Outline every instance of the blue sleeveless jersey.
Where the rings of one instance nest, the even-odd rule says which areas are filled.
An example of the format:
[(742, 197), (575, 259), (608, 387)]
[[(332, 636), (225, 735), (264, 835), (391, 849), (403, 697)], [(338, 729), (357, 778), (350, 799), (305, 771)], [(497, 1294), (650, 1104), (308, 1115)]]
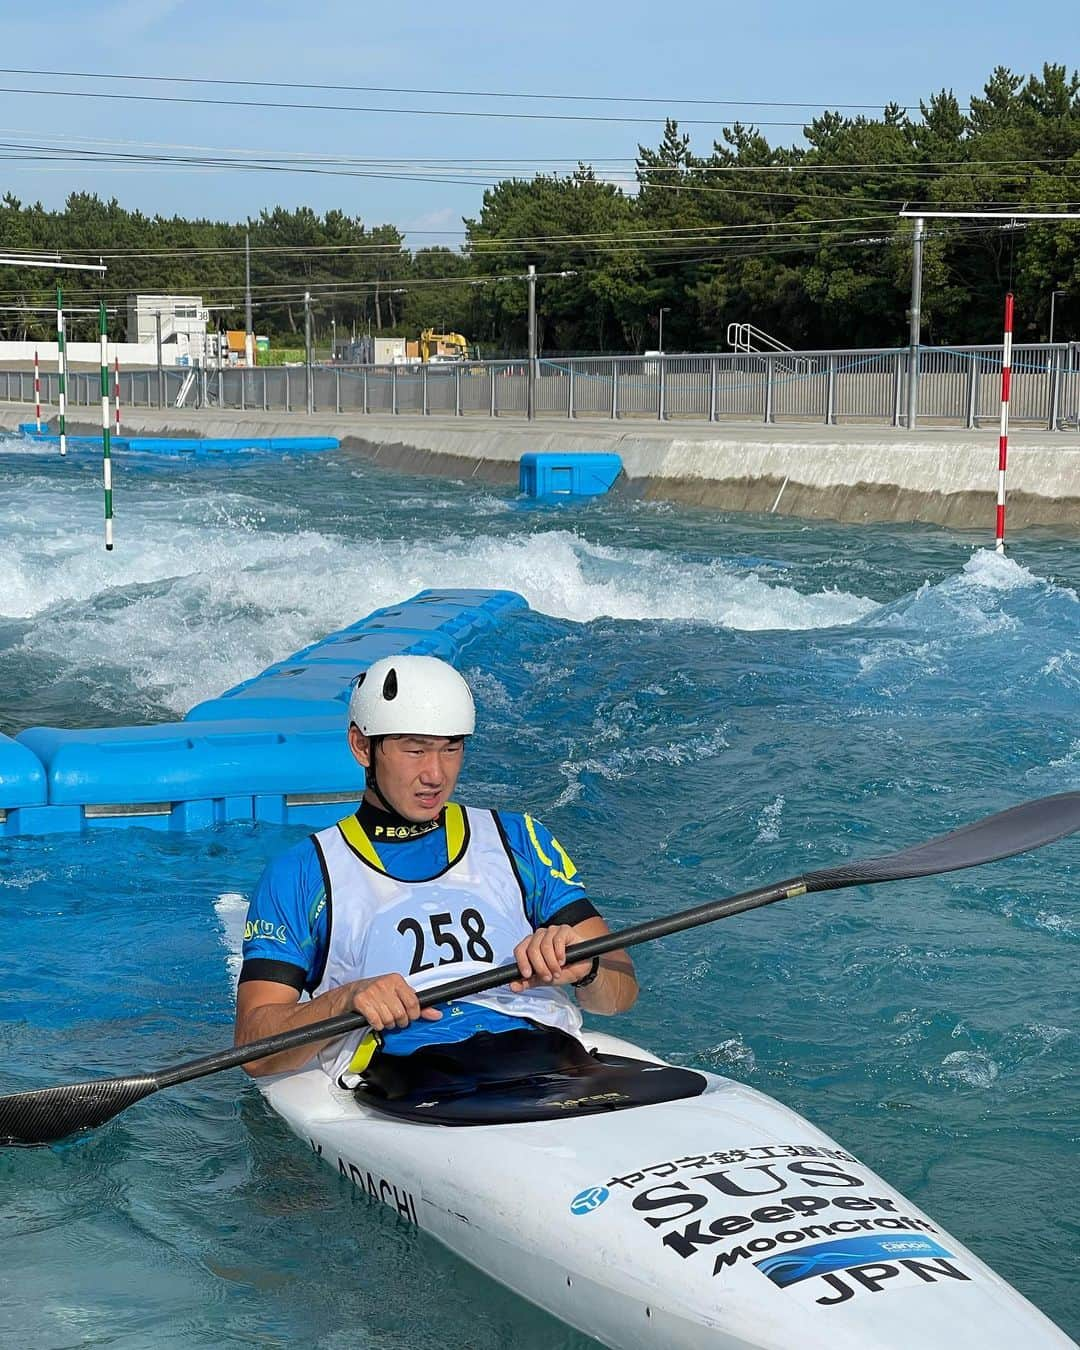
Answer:
[[(328, 940), (325, 884), (316, 847), (309, 837), (272, 861), (263, 872), (250, 902), (244, 938), (241, 982), (254, 979), (286, 984), (302, 993), (313, 993), (326, 960)], [(597, 914), (569, 856), (543, 824), (527, 815), (497, 811), (513, 866), (522, 884), (526, 914), (534, 929), (554, 923), (577, 924)], [(524, 1021), (468, 1001), (440, 1006), (444, 1016), (438, 1021), (418, 1021), (406, 1028), (383, 1032), (383, 1053), (404, 1055), (424, 1045), (461, 1041), (481, 1031), (500, 1032), (531, 1026)], [(436, 875), (447, 866), (447, 833), (442, 826), (417, 838), (399, 842), (371, 841), (387, 873), (403, 881), (419, 881)]]

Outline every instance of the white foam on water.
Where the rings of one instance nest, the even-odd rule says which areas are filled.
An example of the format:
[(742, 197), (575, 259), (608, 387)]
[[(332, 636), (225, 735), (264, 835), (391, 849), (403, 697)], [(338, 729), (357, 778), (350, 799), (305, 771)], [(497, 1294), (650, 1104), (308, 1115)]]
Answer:
[(1039, 930), (1052, 936), (1073, 939), (1080, 938), (1080, 919), (1073, 913), (1062, 914), (1045, 908), (1037, 907), (1026, 897), (1007, 900), (1001, 907), (1001, 914), (1024, 927)]
[(222, 939), (226, 952), (226, 965), (231, 981), (235, 985), (239, 977), (242, 961), (242, 946), (249, 899), (244, 894), (233, 892), (223, 892), (214, 900), (214, 909), (222, 929)]
[(757, 1069), (756, 1057), (752, 1047), (745, 1042), (740, 1035), (725, 1039), (714, 1046), (705, 1048), (700, 1057), (709, 1067), (722, 1072), (735, 1071), (741, 1079), (753, 1074)]
[(502, 584), (523, 594), (534, 607), (554, 616), (582, 622), (604, 617), (631, 620), (652, 619), (697, 622), (744, 630), (796, 630), (850, 624), (877, 609), (876, 601), (832, 589), (806, 595), (789, 586), (772, 584), (726, 561), (692, 562), (657, 550), (616, 548), (592, 543), (565, 529), (504, 538), (473, 540), (476, 559), (487, 574), (495, 568)]
[(1042, 579), (1007, 555), (988, 549), (979, 549), (974, 552), (957, 578), (944, 584), (955, 588), (974, 587), (996, 591), (1010, 591), (1043, 584)]
[(773, 802), (763, 808), (757, 819), (758, 832), (755, 839), (756, 843), (776, 842), (780, 836), (780, 824), (786, 798), (782, 795), (778, 795)]
[(940, 1077), (944, 1080), (979, 1088), (987, 1088), (996, 1081), (1000, 1073), (1000, 1068), (996, 1061), (982, 1051), (961, 1050), (953, 1052), (946, 1056), (942, 1062)]
[(0, 473), (0, 531), (12, 544), (5, 585), (0, 591), (0, 617), (32, 621), (20, 642), (28, 654), (54, 658), (59, 669), (129, 671), (137, 694), (178, 714), (383, 605), (399, 601), (426, 587), (504, 588), (520, 592), (536, 610), (580, 623), (601, 618), (686, 621), (745, 629), (800, 629), (851, 623), (878, 607), (869, 599), (836, 591), (806, 595), (716, 561), (688, 561), (655, 550), (602, 547), (562, 528), (517, 534), (366, 539), (289, 528), (294, 510), (233, 491), (219, 481), (199, 492), (190, 480), (148, 479), (128, 498), (117, 525), (117, 551), (108, 555), (101, 546), (99, 485), (89, 472), (63, 479), (5, 472)]
[[(875, 668), (882, 665), (925, 675), (942, 671), (942, 660), (950, 650), (967, 651), (970, 640), (992, 638), (1018, 639), (1038, 627), (1040, 646), (1045, 635), (1065, 625), (1074, 626), (1080, 598), (1073, 589), (1040, 576), (1006, 556), (985, 548), (974, 552), (960, 572), (936, 583), (924, 582), (915, 592), (886, 606), (867, 620), (868, 629), (906, 629), (905, 636), (890, 645), (875, 644), (875, 650), (863, 656), (860, 674), (873, 676)], [(1075, 678), (1071, 651), (1048, 655), (1043, 674), (1053, 681), (1070, 687)], [(923, 635), (919, 641), (907, 635), (913, 628)]]
[(1050, 760), (1047, 767), (1051, 769), (1074, 771), (1080, 768), (1080, 739), (1071, 741), (1069, 749), (1064, 756)]
[(568, 759), (559, 764), (559, 771), (568, 782), (553, 805), (560, 808), (579, 798), (583, 791), (582, 776), (589, 774), (612, 783), (637, 775), (643, 765), (657, 765), (679, 767), (714, 757), (728, 747), (728, 742), (720, 729), (657, 745), (636, 743), (630, 746), (621, 745), (600, 756), (590, 756), (580, 760)]
[(1080, 691), (1080, 653), (1067, 649), (1050, 657), (1040, 669), (1039, 674), (1049, 680), (1070, 690)]

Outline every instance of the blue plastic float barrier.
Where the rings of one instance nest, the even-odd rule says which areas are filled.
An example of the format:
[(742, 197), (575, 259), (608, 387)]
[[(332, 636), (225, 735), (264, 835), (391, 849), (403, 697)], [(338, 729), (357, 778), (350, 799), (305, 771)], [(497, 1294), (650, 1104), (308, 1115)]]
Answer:
[(133, 825), (164, 830), (190, 831), (234, 820), (254, 820), (322, 828), (356, 807), (363, 789), (363, 771), (350, 754), (345, 734), (345, 707), (354, 677), (379, 657), (402, 653), (433, 654), (457, 661), (465, 643), (528, 606), (522, 597), (510, 591), (428, 590), (401, 604), (377, 610), (359, 623), (323, 639), (219, 697), (194, 707), (183, 722), (140, 727), (69, 730), (33, 727), (13, 741), (0, 735), (0, 835), (41, 834)]
[(601, 495), (609, 491), (624, 470), (619, 454), (578, 452), (554, 453), (532, 452), (522, 455), (519, 465), (519, 492), (533, 498), (556, 497), (587, 497)]
[(28, 749), (6, 735), (0, 734), (0, 834), (7, 832), (9, 820), (13, 819), (17, 826), (19, 811), (34, 811), (43, 807), (47, 800), (47, 788), (45, 770), (39, 759)]
[(71, 730), (38, 727), (19, 734), (18, 745), (41, 762), (47, 782), (49, 804), (24, 821), (8, 819), (8, 823), (31, 825), (27, 832), (42, 833), (134, 824), (150, 828), (192, 830), (231, 820), (266, 820), (278, 823), (332, 823), (358, 802), (363, 789), (363, 772), (348, 750), (340, 716), (327, 719), (305, 719), (300, 727), (283, 728), (244, 722), (167, 723), (154, 726)]
[(138, 437), (128, 437), (127, 448), (134, 452), (177, 453), (220, 453), (225, 454), (256, 450), (295, 453), (337, 450), (341, 442), (336, 437), (275, 437), (271, 438), (249, 437), (224, 438)]
[[(334, 437), (252, 437), (216, 438), (153, 436), (120, 437), (112, 436), (111, 448), (145, 453), (159, 453), (172, 454), (237, 453), (253, 450), (261, 450), (285, 453), (323, 452), (340, 448), (340, 440)], [(59, 443), (58, 433), (47, 431), (37, 432), (34, 423), (21, 423), (18, 430), (22, 435), (38, 443)], [(99, 432), (95, 435), (67, 435), (67, 445), (72, 448), (88, 446), (101, 448), (101, 436)]]
[[(94, 435), (67, 435), (66, 444), (69, 450), (89, 449), (102, 453), (102, 437), (100, 432)], [(43, 432), (37, 435), (33, 429), (33, 424), (29, 424), (29, 431), (24, 424), (20, 429), (24, 437), (37, 444), (59, 445), (59, 434)], [(110, 436), (110, 445), (112, 450), (126, 450), (130, 448), (129, 438)]]
[(394, 654), (435, 655), (454, 662), (463, 645), (511, 614), (529, 608), (521, 596), (511, 591), (428, 590), (401, 604), (377, 610), (360, 622), (323, 639), (213, 699), (195, 706), (186, 714), (185, 721), (243, 718), (272, 719), (330, 716), (343, 717), (353, 678), (377, 659)]

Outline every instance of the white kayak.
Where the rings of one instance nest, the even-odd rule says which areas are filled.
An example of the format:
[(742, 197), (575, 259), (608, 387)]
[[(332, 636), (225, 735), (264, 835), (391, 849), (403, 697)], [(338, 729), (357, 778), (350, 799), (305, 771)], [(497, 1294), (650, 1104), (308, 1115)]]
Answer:
[[(978, 1258), (847, 1151), (798, 1114), (743, 1084), (707, 1073), (701, 1095), (622, 1110), (526, 1123), (456, 1126), (396, 1120), (367, 1107), (313, 1067), (259, 1081), (270, 1106), (332, 1167), (499, 1282), (610, 1348), (652, 1345), (672, 1350), (955, 1350), (1040, 1350), (1077, 1345)], [(589, 1032), (589, 1048), (659, 1064), (657, 1058), (617, 1038)]]

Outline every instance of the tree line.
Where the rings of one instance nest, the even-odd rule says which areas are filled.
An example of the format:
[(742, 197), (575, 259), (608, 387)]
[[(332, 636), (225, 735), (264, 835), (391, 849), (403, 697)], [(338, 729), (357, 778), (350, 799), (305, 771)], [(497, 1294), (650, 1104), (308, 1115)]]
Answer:
[[(462, 332), (488, 356), (521, 354), (527, 339), (525, 271), (537, 267), (540, 349), (549, 352), (636, 352), (656, 347), (662, 315), (666, 351), (723, 351), (729, 323), (750, 321), (792, 347), (895, 346), (906, 342), (912, 251), (912, 225), (897, 214), (904, 205), (932, 210), (1080, 210), (1080, 75), (1051, 63), (1026, 78), (1001, 66), (964, 106), (951, 90), (940, 90), (911, 110), (889, 103), (878, 118), (826, 112), (806, 124), (800, 145), (772, 146), (755, 126), (734, 123), (702, 154), (670, 119), (658, 146), (638, 146), (632, 183), (609, 181), (584, 162), (571, 173), (505, 179), (486, 191), (476, 217), (464, 219), (464, 246), (412, 248), (393, 224), (371, 226), (347, 212), (273, 207), (246, 223), (145, 215), (87, 193), (71, 194), (60, 212), (22, 203), (10, 193), (0, 200), (0, 238), (6, 251), (61, 251), (65, 257), (108, 255), (105, 281), (16, 267), (0, 272), (2, 335), (47, 338), (51, 317), (6, 307), (49, 305), (57, 278), (78, 305), (107, 292), (110, 305), (137, 291), (203, 295), (219, 328), (243, 327), (244, 233), (250, 233), (256, 330), (279, 344), (296, 345), (303, 334), (303, 291), (311, 291), (316, 329), (325, 341), (333, 324), (340, 339), (363, 333), (415, 336), (422, 328)], [(943, 343), (999, 341), (1004, 292), (1015, 292), (1018, 340), (1046, 340), (1054, 296), (1057, 338), (1080, 338), (1080, 223), (929, 220), (924, 262), (923, 341)], [(92, 336), (93, 316), (78, 316), (73, 335)]]

